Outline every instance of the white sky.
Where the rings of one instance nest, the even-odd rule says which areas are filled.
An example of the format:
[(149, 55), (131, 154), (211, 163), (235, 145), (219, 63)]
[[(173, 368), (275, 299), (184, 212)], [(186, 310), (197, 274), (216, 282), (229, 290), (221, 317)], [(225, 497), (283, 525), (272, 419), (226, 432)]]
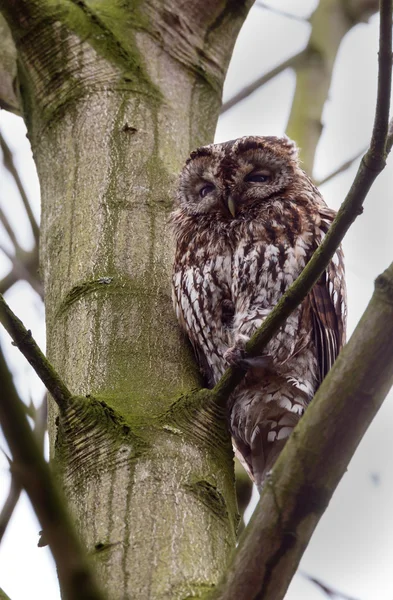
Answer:
[[(393, 520), (390, 515), (393, 492), (393, 473), (390, 464), (393, 448), (392, 424), (393, 420), (392, 396), (389, 397), (364, 438), (314, 535), (301, 563), (301, 570), (360, 600), (393, 600)], [(325, 126), (317, 154), (315, 177), (322, 178), (367, 145), (371, 133), (376, 90), (378, 20), (375, 16), (368, 24), (359, 25), (347, 35), (341, 47), (323, 120)], [(358, 219), (345, 239), (345, 246), (349, 307), (349, 335), (364, 310), (372, 293), (374, 278), (389, 265), (393, 254), (393, 239), (391, 233), (393, 172), (391, 163), (378, 179), (367, 200), (363, 216)], [(309, 23), (287, 18), (254, 6), (239, 37), (224, 89), (224, 100), (230, 98), (246, 84), (304, 47), (309, 33)], [(55, 600), (60, 597), (52, 561), (48, 549), (37, 549), (39, 527), (25, 497), (16, 511), (0, 548), (0, 585), (13, 600)], [(217, 128), (216, 142), (249, 134), (279, 135), (285, 132), (295, 81), (292, 71), (286, 71), (223, 116)], [(39, 188), (22, 120), (1, 111), (0, 128), (14, 151), (16, 161), (38, 215), (39, 211)], [(23, 282), (13, 286), (6, 298), (43, 348), (45, 341), (42, 307), (37, 295)], [(19, 391), (26, 401), (30, 396), (39, 403), (44, 389), (0, 328), (0, 340), (15, 374)], [(32, 244), (31, 235), (18, 198), (8, 176), (0, 171), (0, 202), (15, 227), (22, 245), (27, 248)], [(321, 188), (327, 203), (337, 209), (345, 195), (356, 171), (355, 166)], [(286, 600), (326, 600), (327, 596), (298, 574), (286, 595)], [(268, 4), (301, 17), (308, 17), (318, 2), (310, 0), (273, 0)], [(8, 491), (7, 463), (0, 454), (0, 507)], [(0, 251), (0, 278), (7, 273), (10, 264)], [(0, 247), (11, 249), (5, 232), (0, 225)]]

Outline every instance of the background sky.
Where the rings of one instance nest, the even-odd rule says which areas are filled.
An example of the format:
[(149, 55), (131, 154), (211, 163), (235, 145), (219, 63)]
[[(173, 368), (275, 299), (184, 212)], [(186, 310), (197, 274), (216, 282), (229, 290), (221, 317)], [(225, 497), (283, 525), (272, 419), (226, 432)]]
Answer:
[[(393, 494), (393, 437), (391, 432), (393, 420), (392, 394), (390, 395), (363, 440), (315, 533), (301, 563), (300, 571), (315, 577), (357, 600), (393, 600), (393, 520), (391, 513)], [(370, 139), (376, 94), (378, 18), (374, 16), (368, 24), (360, 24), (347, 35), (340, 48), (328, 101), (323, 114), (324, 129), (316, 156), (315, 177), (321, 179), (365, 147)], [(344, 242), (346, 260), (349, 312), (349, 337), (372, 295), (374, 278), (389, 265), (393, 254), (392, 215), (393, 159), (377, 180), (366, 202), (365, 211), (352, 227)], [(245, 85), (304, 47), (311, 29), (306, 21), (291, 19), (254, 5), (239, 37), (224, 88), (224, 101), (230, 98)], [(0, 585), (13, 600), (56, 600), (60, 598), (54, 566), (49, 551), (37, 547), (39, 527), (27, 500), (23, 494), (0, 548)], [(221, 117), (216, 134), (216, 142), (247, 135), (281, 135), (285, 130), (295, 85), (295, 75), (289, 69)], [(39, 212), (39, 187), (23, 121), (1, 110), (0, 127), (14, 153), (16, 163), (38, 218)], [(44, 350), (45, 346), (44, 313), (41, 301), (27, 283), (19, 282), (7, 294), (7, 300)], [(1, 328), (0, 341), (12, 368), (20, 394), (27, 401), (41, 402), (44, 388)], [(32, 246), (32, 238), (17, 192), (8, 174), (0, 170), (0, 204), (12, 223), (22, 246), (28, 250)], [(356, 172), (358, 161), (347, 171), (320, 188), (329, 206), (338, 208), (348, 190)], [(297, 574), (287, 594), (286, 600), (326, 600), (327, 596), (302, 575)], [(300, 18), (307, 18), (318, 3), (311, 0), (273, 0), (268, 4)], [(0, 507), (8, 492), (9, 478), (7, 461), (0, 453)], [(7, 274), (10, 264), (4, 254), (0, 251), (0, 278)], [(4, 229), (0, 226), (0, 248), (12, 249)], [(1, 437), (2, 448), (7, 446)]]

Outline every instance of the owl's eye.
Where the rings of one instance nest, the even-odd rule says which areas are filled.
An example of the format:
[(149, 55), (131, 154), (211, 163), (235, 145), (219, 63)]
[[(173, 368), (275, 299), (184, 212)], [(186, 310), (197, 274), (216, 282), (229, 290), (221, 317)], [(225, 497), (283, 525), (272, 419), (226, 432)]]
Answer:
[(199, 193), (200, 197), (204, 198), (206, 196), (212, 192), (215, 188), (216, 187), (212, 184), (206, 184), (200, 189)]
[(266, 171), (257, 172), (253, 172), (246, 176), (245, 179), (246, 182), (263, 183), (271, 180), (271, 174), (270, 172), (266, 170)]

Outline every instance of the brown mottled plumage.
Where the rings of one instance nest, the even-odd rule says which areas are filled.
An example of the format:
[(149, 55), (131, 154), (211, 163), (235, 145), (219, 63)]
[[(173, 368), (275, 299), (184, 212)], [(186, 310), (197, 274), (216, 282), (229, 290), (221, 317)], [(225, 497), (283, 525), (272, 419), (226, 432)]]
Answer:
[[(245, 344), (303, 269), (328, 229), (335, 213), (327, 207), (319, 192), (299, 166), (296, 147), (289, 139), (272, 137), (245, 137), (233, 141), (199, 148), (191, 154), (181, 174), (176, 206), (172, 217), (177, 246), (173, 278), (174, 304), (178, 320), (190, 339), (202, 372), (209, 386), (213, 386), (231, 363), (236, 363)], [(229, 399), (229, 425), (235, 447), (259, 487), (335, 359), (344, 341), (345, 321), (345, 289), (342, 251), (338, 250), (326, 271), (302, 304), (292, 314), (264, 350), (264, 358), (251, 365), (245, 378)]]

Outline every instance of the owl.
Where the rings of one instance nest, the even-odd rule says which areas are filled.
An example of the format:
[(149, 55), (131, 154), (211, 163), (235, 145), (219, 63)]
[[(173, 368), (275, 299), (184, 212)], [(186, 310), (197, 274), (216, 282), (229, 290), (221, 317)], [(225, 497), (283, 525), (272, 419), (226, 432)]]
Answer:
[(266, 346), (261, 357), (247, 360), (244, 356), (244, 346), (297, 277), (321, 242), (335, 215), (326, 205), (318, 190), (300, 167), (296, 145), (287, 138), (253, 136), (201, 147), (191, 153), (181, 174), (172, 222), (176, 245), (172, 287), (175, 311), (179, 322), (191, 342), (201, 371), (209, 388), (215, 385), (229, 365), (240, 364), (247, 367), (246, 375), (228, 400), (228, 423), (236, 452), (259, 488), (323, 379), (333, 364), (344, 342), (346, 313), (346, 299), (342, 250), (338, 250), (324, 273), (305, 299)]

